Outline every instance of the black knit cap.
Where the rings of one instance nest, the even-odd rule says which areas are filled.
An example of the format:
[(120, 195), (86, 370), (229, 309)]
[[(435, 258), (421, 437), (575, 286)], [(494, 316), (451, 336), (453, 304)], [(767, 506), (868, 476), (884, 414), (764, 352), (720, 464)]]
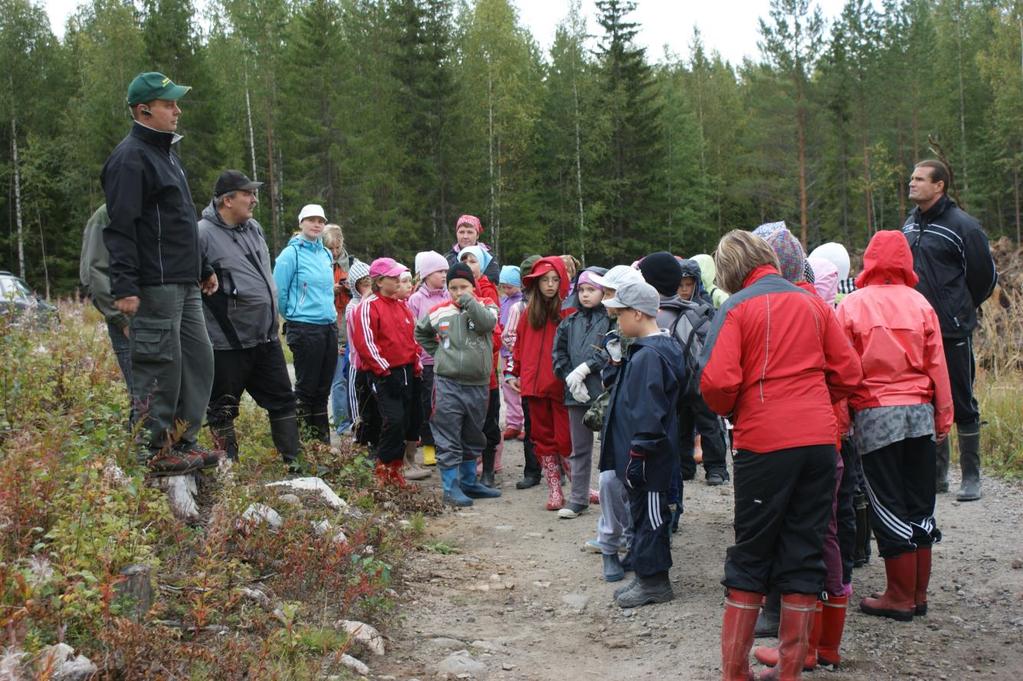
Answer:
[(670, 253), (663, 251), (653, 253), (646, 256), (639, 262), (639, 269), (645, 281), (651, 285), (663, 296), (671, 296), (676, 295), (683, 276), (681, 266), (675, 257)]
[(475, 286), (475, 280), (471, 268), (466, 264), (462, 262), (459, 262), (450, 267), (447, 273), (446, 281), (449, 285), (453, 279), (464, 279), (474, 286)]

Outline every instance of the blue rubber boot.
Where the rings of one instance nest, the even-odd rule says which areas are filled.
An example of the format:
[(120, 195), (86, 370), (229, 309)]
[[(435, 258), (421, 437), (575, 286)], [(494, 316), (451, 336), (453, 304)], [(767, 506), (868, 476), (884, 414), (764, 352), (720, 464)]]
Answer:
[(443, 489), (443, 501), (457, 507), (465, 507), (473, 505), (473, 501), (463, 493), (458, 483), (459, 473), (459, 467), (453, 467), (447, 468), (441, 467), (440, 470)]
[(471, 460), (467, 461), (462, 461), (459, 467), (461, 491), (472, 498), (493, 498), (500, 497), (502, 493), (500, 490), (488, 487), (482, 484), (477, 481), (476, 466), (476, 460)]

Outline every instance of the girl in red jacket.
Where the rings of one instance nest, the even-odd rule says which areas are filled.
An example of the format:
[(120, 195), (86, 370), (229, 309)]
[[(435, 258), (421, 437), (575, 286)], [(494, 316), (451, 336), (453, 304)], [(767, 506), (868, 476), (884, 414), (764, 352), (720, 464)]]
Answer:
[(886, 570), (887, 587), (883, 595), (863, 599), (859, 605), (863, 612), (905, 621), (927, 613), (927, 590), (931, 569), (931, 545), (942, 537), (934, 520), (936, 445), (946, 438), (953, 420), (953, 405), (939, 322), (932, 306), (914, 287), (918, 280), (913, 267), (913, 256), (904, 235), (896, 230), (877, 232), (864, 253), (864, 270), (856, 280), (857, 290), (844, 298), (838, 309), (839, 320), (862, 361), (864, 381), (850, 400), (855, 416), (854, 435), (862, 460), (871, 510), (871, 523)]
[(563, 260), (557, 256), (547, 256), (537, 261), (529, 275), (523, 279), (524, 286), (531, 291), (528, 305), (518, 324), (513, 352), (513, 377), (508, 383), (528, 400), (530, 420), (530, 436), (533, 441), (536, 455), (546, 476), (549, 492), (546, 508), (552, 511), (560, 510), (564, 503), (560, 482), (561, 458), (569, 456), (571, 448), (568, 413), (564, 405), (564, 384), (555, 374), (553, 368), (553, 344), (560, 320), (572, 310), (561, 311), (561, 303), (568, 294), (569, 281)]
[(397, 298), (401, 286), (399, 278), (408, 269), (389, 258), (378, 258), (370, 265), (373, 293), (362, 300), (353, 327), (352, 344), (359, 357), (359, 364), (371, 374), (371, 389), (376, 399), (382, 422), (377, 448), (376, 478), (383, 484), (407, 485), (402, 472), (407, 443), (417, 441), (420, 423), (418, 388), (422, 370), (419, 358), (419, 346), (413, 336), (415, 322), (405, 301)]
[(728, 588), (721, 637), (723, 679), (750, 679), (749, 658), (757, 615), (765, 592), (773, 585), (782, 592), (779, 630), (779, 662), (773, 673), (784, 679), (800, 679), (817, 599), (824, 586), (823, 538), (831, 516), (835, 475), (837, 422), (832, 404), (852, 393), (862, 378), (860, 363), (830, 308), (819, 297), (793, 285), (779, 275), (777, 255), (763, 239), (738, 229), (723, 236), (715, 254), (718, 283), (732, 294), (716, 315), (702, 356), (701, 393), (709, 408), (734, 422), (735, 544), (728, 549), (723, 584)]

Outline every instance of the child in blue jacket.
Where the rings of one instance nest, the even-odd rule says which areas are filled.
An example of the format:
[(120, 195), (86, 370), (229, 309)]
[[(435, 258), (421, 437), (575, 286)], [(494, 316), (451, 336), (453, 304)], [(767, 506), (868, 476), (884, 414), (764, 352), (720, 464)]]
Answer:
[[(633, 532), (630, 556), (636, 577), (629, 585), (615, 592), (616, 603), (624, 609), (672, 600), (674, 596), (668, 576), (672, 561), (670, 550), (670, 518), (668, 492), (679, 446), (680, 429), (678, 403), (685, 383), (685, 365), (679, 345), (658, 327), (656, 320), (660, 299), (656, 289), (644, 282), (624, 283), (604, 305), (617, 311), (618, 327), (622, 335), (634, 339), (613, 386), (602, 432), (601, 469), (612, 466), (628, 489)], [(618, 561), (617, 553), (604, 559)]]

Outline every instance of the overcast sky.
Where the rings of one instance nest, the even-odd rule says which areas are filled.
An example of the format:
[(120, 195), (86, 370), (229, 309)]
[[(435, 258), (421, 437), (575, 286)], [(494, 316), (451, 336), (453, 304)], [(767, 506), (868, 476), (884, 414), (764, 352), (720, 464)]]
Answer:
[[(758, 18), (768, 16), (769, 0), (638, 0), (637, 9), (630, 17), (641, 26), (638, 41), (648, 49), (648, 58), (653, 61), (661, 61), (666, 45), (672, 52), (682, 55), (688, 54), (694, 27), (699, 27), (706, 47), (720, 52), (723, 57), (734, 63), (740, 62), (744, 56), (758, 57)], [(520, 18), (543, 48), (549, 47), (557, 25), (568, 13), (568, 0), (512, 0), (519, 9)], [(80, 0), (44, 0), (55, 33), (62, 37), (66, 18), (78, 4)], [(840, 12), (845, 0), (816, 0), (827, 19), (834, 19)], [(593, 19), (593, 2), (582, 2), (588, 19), (587, 26), (590, 33), (600, 31)], [(198, 6), (203, 0), (195, 0)]]

